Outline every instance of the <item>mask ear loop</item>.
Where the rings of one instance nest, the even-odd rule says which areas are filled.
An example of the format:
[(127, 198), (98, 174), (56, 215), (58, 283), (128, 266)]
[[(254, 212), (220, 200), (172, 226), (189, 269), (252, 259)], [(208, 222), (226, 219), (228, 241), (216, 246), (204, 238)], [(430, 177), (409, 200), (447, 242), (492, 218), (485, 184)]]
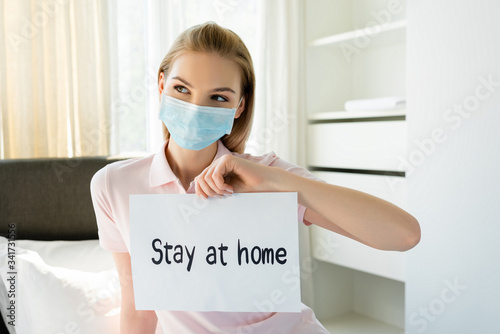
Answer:
[(243, 95), (240, 99), (240, 100), (236, 108), (235, 107), (236, 111), (239, 107), (243, 98)]
[(166, 87), (164, 84), (164, 87), (161, 93), (160, 102), (161, 103), (163, 103), (166, 98), (168, 95), (166, 93)]

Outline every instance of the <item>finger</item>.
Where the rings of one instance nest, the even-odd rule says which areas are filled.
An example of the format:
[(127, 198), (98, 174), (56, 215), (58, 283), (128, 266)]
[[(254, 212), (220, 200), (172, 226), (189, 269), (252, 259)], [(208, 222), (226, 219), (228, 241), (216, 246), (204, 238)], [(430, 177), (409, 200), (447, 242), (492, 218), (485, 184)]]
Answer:
[(205, 175), (203, 173), (201, 174), (194, 179), (196, 179), (199, 186), (204, 193), (208, 196), (212, 197), (218, 195), (215, 191), (211, 189), (211, 188), (207, 183), (204, 178)]
[(210, 188), (219, 195), (223, 195), (224, 194), (224, 190), (218, 187), (214, 181), (214, 177), (215, 175), (213, 173), (215, 169), (215, 166), (211, 166), (206, 173), (203, 178)]
[(203, 178), (207, 170), (207, 168), (206, 168), (194, 179), (195, 183), (195, 189), (198, 189), (199, 193), (206, 199), (208, 196), (208, 195), (203, 189), (201, 186), (200, 182), (203, 182)]
[(233, 189), (232, 188), (229, 184), (225, 183), (224, 176), (226, 173), (227, 168), (221, 164), (219, 164), (219, 165), (215, 167), (211, 177), (217, 188), (221, 190), (221, 192), (226, 193), (224, 194), (229, 194), (233, 193)]
[(201, 188), (199, 185), (199, 183), (195, 181), (195, 193), (200, 197), (205, 200), (207, 199), (207, 195), (206, 194)]

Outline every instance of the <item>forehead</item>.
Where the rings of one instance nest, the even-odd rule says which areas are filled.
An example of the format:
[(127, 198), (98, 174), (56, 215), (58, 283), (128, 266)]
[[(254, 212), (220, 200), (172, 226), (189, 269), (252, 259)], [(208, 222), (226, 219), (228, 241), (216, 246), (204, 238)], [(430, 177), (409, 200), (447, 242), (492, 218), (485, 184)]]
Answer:
[(179, 76), (189, 82), (197, 89), (211, 89), (215, 87), (221, 87), (226, 86), (234, 89), (238, 89), (241, 82), (241, 78), (239, 68), (236, 62), (212, 53), (199, 53), (187, 52), (177, 57), (173, 63), (168, 78), (169, 79), (175, 76)]

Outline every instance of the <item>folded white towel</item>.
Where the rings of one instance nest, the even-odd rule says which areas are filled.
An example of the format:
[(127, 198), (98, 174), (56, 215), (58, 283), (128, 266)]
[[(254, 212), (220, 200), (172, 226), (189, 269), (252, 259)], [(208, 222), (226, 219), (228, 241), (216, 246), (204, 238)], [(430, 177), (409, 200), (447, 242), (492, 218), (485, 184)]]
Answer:
[(353, 100), (349, 100), (345, 102), (345, 110), (348, 111), (375, 110), (384, 110), (397, 109), (405, 107), (406, 102), (404, 97), (380, 97), (382, 98), (367, 99)]

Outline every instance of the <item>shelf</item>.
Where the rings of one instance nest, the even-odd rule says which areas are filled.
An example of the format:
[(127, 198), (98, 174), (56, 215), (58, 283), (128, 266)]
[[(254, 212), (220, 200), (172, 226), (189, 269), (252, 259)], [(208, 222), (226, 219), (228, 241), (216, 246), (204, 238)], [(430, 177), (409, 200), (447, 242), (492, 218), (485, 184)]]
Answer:
[[(310, 42), (309, 46), (313, 47), (329, 45), (335, 45), (344, 42), (354, 41), (357, 38), (362, 36), (371, 37), (370, 42), (375, 39), (379, 40), (386, 39), (390, 42), (401, 42), (405, 40), (405, 36), (407, 23), (406, 20), (399, 20), (383, 25), (379, 25), (380, 30), (378, 31), (372, 27), (367, 27), (333, 35), (317, 39)], [(377, 44), (373, 43), (373, 47)], [(382, 34), (381, 37), (377, 35)]]
[(401, 109), (387, 110), (361, 111), (334, 111), (318, 113), (311, 114), (307, 117), (309, 121), (327, 120), (334, 119), (346, 119), (359, 118), (376, 117), (399, 116), (406, 116), (406, 109), (402, 108)]
[(345, 314), (320, 321), (329, 332), (333, 334), (350, 334), (354, 333), (359, 334), (400, 334), (404, 332), (404, 329), (379, 321), (369, 317), (352, 312)]

